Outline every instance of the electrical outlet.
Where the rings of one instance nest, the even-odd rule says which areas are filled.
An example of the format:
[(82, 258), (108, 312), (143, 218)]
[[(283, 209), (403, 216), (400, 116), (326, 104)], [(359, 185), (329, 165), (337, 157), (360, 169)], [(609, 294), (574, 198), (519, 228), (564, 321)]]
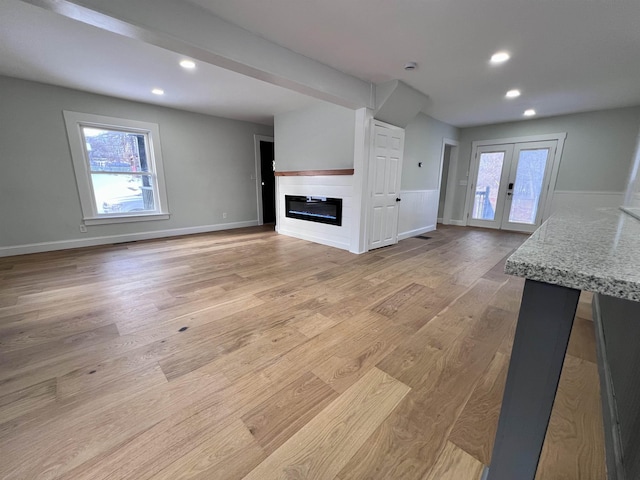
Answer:
[(227, 218), (227, 214), (225, 211), (222, 215), (223, 219), (226, 219)]
[(87, 229), (86, 225), (82, 224), (80, 226), (79, 224), (79, 229), (81, 233), (87, 233)]

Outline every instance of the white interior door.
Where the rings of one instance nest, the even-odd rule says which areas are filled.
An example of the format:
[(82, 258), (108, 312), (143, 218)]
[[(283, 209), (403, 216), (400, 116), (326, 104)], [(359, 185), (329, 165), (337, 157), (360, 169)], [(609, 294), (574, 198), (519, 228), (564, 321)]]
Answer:
[(373, 128), (373, 142), (371, 154), (369, 183), (371, 194), (370, 223), (369, 236), (369, 249), (379, 248), (397, 243), (398, 217), (400, 197), (399, 197), (403, 156), (404, 138), (404, 129), (375, 122)]
[(542, 209), (549, 190), (551, 175), (551, 166), (555, 157), (557, 141), (546, 141), (524, 142), (509, 144), (478, 146), (475, 157), (473, 181), (470, 190), (472, 197), (468, 225), (525, 232), (533, 232), (542, 222)]

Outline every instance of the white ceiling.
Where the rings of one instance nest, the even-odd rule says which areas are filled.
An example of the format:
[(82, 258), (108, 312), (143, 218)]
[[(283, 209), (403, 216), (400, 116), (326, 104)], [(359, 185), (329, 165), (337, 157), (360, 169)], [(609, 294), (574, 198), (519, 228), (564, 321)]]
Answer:
[[(373, 83), (399, 78), (431, 98), (429, 114), (452, 125), (465, 126), (521, 119), (525, 108), (535, 108), (541, 116), (547, 116), (621, 106), (640, 105), (640, 0), (634, 0), (253, 0), (187, 0), (205, 8), (220, 17), (283, 46)], [(504, 49), (512, 53), (511, 61), (499, 67), (488, 66), (488, 59), (493, 52)], [(504, 99), (505, 92), (513, 88), (522, 89), (522, 97), (509, 101)], [(410, 73), (402, 70), (406, 61), (417, 61), (419, 69)]]
[[(541, 117), (621, 106), (640, 105), (640, 0), (393, 0), (169, 0), (186, 8), (189, 2), (266, 39), (359, 78), (376, 83), (398, 78), (430, 97), (429, 115), (458, 127), (522, 119), (525, 108), (535, 108)], [(93, 27), (17, 0), (1, 0), (0, 5), (0, 74), (209, 114), (270, 124), (274, 115), (319, 102), (311, 97), (202, 62), (194, 73), (178, 68), (179, 54)], [(496, 68), (488, 64), (489, 55), (502, 48), (512, 52), (512, 60)], [(516, 100), (506, 100), (503, 93), (512, 88), (520, 88), (524, 94)], [(408, 61), (418, 61), (419, 69), (406, 73), (402, 67)], [(154, 97), (149, 90), (157, 85), (167, 91), (163, 97)]]
[[(311, 97), (212, 65), (200, 62), (195, 71), (187, 71), (178, 66), (182, 56), (164, 49), (103, 30), (16, 0), (1, 0), (0, 5), (0, 74), (143, 102), (178, 108), (201, 113), (272, 125), (275, 114), (305, 107), (320, 102)], [(158, 97), (150, 92), (155, 86), (164, 89), (165, 95)]]

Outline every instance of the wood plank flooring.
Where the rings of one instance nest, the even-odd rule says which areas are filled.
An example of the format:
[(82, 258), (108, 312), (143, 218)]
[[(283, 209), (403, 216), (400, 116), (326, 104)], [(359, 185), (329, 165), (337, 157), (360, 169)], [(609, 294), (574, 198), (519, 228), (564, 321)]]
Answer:
[[(414, 238), (359, 256), (347, 252), (275, 234), (272, 229), (260, 227), (207, 234), (0, 259), (0, 479), (114, 480), (119, 479), (401, 479), (450, 480), (477, 479), (490, 457), (524, 280), (503, 274), (504, 259), (527, 238), (521, 234), (443, 226), (425, 238)], [(537, 480), (600, 480), (605, 478), (603, 444), (593, 327), (589, 310), (590, 296), (582, 296), (539, 469)]]

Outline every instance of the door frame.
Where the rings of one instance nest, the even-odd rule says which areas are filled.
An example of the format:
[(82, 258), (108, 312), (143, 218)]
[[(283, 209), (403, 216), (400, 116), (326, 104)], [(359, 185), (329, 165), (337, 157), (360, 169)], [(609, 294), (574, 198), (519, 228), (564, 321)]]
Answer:
[[(366, 251), (371, 251), (371, 239), (370, 230), (373, 224), (372, 219), (373, 212), (372, 210), (373, 202), (372, 198), (373, 194), (373, 170), (371, 167), (375, 150), (375, 127), (378, 126), (397, 131), (401, 131), (406, 133), (404, 128), (384, 122), (374, 118), (369, 123), (369, 149), (367, 163), (366, 209), (365, 245)], [(400, 186), (402, 177), (402, 163), (398, 174)], [(400, 196), (401, 190), (401, 186), (397, 194)], [(404, 161), (404, 143), (403, 145), (403, 159)], [(397, 232), (396, 234), (396, 244), (397, 242)]]
[[(446, 225), (451, 224), (451, 220), (456, 188), (459, 150), (459, 141), (447, 138), (443, 138), (441, 152), (438, 186), (438, 198), (440, 195), (440, 191), (442, 187), (442, 177), (443, 173), (445, 152), (446, 146), (450, 146), (451, 148), (449, 159), (449, 166), (444, 203), (444, 207), (442, 219), (442, 224)], [(437, 217), (436, 219), (436, 227), (437, 225)]]
[[(257, 200), (257, 217), (258, 225), (263, 225), (263, 213), (262, 190), (261, 160), (260, 142), (262, 141), (274, 143), (274, 137), (262, 135), (254, 134), (255, 167), (256, 190)], [(276, 208), (277, 206), (277, 187), (276, 189)], [(274, 158), (275, 156), (275, 149), (274, 151)], [(277, 210), (276, 212), (276, 219), (277, 217)]]
[(551, 175), (547, 192), (539, 208), (543, 212), (541, 220), (543, 223), (550, 215), (553, 196), (556, 188), (557, 178), (565, 140), (567, 135), (566, 131), (557, 133), (515, 137), (496, 139), (473, 141), (470, 161), (470, 165), (463, 220), (465, 226), (469, 225), (471, 208), (473, 203), (475, 183), (479, 166), (478, 153), (478, 148), (483, 146), (524, 143), (546, 141), (557, 141), (557, 146), (555, 154), (551, 161)]

